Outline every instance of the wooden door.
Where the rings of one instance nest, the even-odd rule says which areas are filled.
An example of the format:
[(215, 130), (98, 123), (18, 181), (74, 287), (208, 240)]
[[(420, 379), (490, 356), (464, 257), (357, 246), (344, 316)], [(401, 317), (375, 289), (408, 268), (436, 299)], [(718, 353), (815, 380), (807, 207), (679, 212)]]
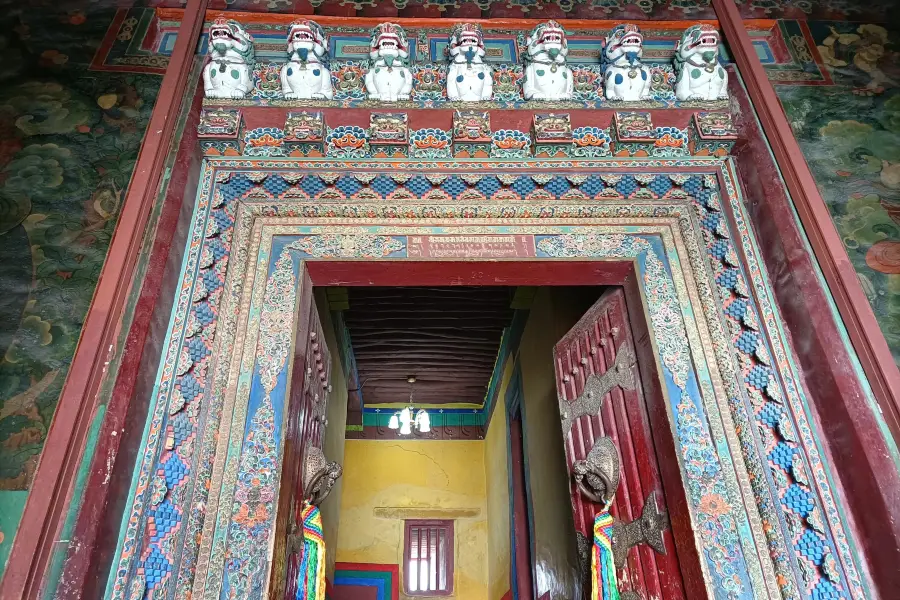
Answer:
[[(554, 358), (572, 505), (582, 561), (592, 542), (594, 518), (603, 506), (587, 498), (579, 489), (573, 476), (573, 464), (585, 459), (598, 440), (607, 436), (616, 447), (621, 463), (620, 478), (610, 511), (617, 521), (630, 522), (640, 517), (646, 500), (654, 491), (659, 509), (666, 510), (666, 499), (661, 482), (657, 448), (654, 443), (647, 406), (640, 380), (633, 336), (622, 289), (617, 287), (605, 293), (554, 347)], [(628, 550), (627, 565), (617, 573), (620, 591), (631, 590), (646, 599), (681, 599), (685, 597), (684, 584), (671, 531), (668, 527), (663, 533), (665, 554), (658, 553), (645, 543)], [(585, 580), (589, 581), (589, 561)], [(676, 460), (672, 454), (665, 460)], [(589, 587), (585, 597), (591, 597)]]
[(309, 490), (304, 489), (304, 483), (309, 481), (310, 473), (305, 473), (311, 449), (323, 449), (327, 402), (330, 389), (331, 355), (326, 343), (315, 300), (312, 294), (312, 284), (305, 270), (302, 275), (299, 303), (299, 321), (291, 377), (291, 386), (287, 410), (282, 476), (280, 487), (276, 525), (276, 539), (270, 599), (294, 598), (296, 594), (302, 536), (302, 509)]

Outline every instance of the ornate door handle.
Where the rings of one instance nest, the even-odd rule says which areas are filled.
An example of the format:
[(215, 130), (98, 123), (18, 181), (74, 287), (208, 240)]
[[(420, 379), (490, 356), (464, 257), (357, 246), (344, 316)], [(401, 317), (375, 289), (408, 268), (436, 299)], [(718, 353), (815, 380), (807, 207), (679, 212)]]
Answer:
[(603, 506), (609, 506), (620, 483), (620, 460), (614, 442), (608, 437), (601, 437), (596, 440), (586, 458), (573, 464), (573, 475), (577, 486), (581, 493), (590, 500)]
[(303, 488), (305, 497), (312, 505), (319, 506), (328, 495), (336, 482), (342, 476), (342, 467), (338, 462), (328, 461), (321, 449), (313, 446), (308, 449), (305, 463)]
[[(606, 514), (621, 481), (620, 461), (616, 446), (609, 437), (597, 438), (585, 459), (574, 463), (572, 469), (574, 480), (581, 494), (602, 507), (602, 514)], [(657, 494), (654, 490), (646, 497), (641, 516), (631, 522), (614, 521), (611, 534), (612, 559), (616, 570), (624, 568), (630, 549), (645, 542), (658, 553), (665, 554), (666, 550), (662, 533), (668, 526), (668, 517), (666, 512), (659, 509), (657, 502)], [(587, 585), (592, 585), (591, 554), (591, 542), (579, 532), (578, 547), (583, 579)], [(620, 600), (640, 600), (638, 593), (627, 591), (621, 593)]]

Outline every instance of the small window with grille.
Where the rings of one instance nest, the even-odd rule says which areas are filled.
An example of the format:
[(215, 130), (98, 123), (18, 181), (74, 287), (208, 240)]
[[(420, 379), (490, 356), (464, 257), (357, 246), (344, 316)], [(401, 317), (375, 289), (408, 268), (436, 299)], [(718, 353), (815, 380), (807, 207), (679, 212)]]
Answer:
[(404, 583), (405, 593), (410, 596), (447, 596), (452, 593), (453, 581), (454, 528), (452, 520), (406, 520), (405, 525), (404, 562)]

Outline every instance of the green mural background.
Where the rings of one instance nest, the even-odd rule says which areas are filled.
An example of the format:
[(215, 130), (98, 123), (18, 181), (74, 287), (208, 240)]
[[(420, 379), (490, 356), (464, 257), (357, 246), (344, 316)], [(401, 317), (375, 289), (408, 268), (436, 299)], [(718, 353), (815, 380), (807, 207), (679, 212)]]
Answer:
[(896, 360), (900, 363), (900, 33), (877, 25), (860, 23), (810, 21), (808, 25), (821, 61), (835, 85), (821, 86), (776, 85), (776, 89), (819, 188), (831, 212), (848, 253)]
[(159, 75), (88, 70), (117, 10), (80, 2), (82, 9), (24, 8), (25, 2), (0, 6), (0, 291), (0, 531), (0, 569), (2, 573), (36, 465), (107, 251), (115, 223), (161, 81)]

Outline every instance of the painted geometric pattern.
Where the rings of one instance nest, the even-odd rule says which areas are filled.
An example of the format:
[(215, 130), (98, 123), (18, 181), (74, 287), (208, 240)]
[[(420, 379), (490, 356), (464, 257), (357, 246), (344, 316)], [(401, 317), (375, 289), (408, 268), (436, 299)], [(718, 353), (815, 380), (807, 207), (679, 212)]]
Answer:
[[(185, 498), (190, 496), (189, 485), (198, 479), (191, 477), (195, 443), (202, 410), (209, 393), (209, 361), (212, 354), (219, 303), (222, 294), (228, 262), (235, 204), (217, 193), (208, 214), (202, 213), (207, 226), (201, 230), (195, 229), (188, 248), (200, 248), (196, 276), (186, 283), (194, 285), (189, 294), (183, 294), (173, 312), (173, 326), (180, 325), (183, 333), (180, 342), (171, 345), (162, 367), (162, 378), (172, 383), (158, 398), (149, 434), (159, 439), (161, 431), (163, 442), (152, 481), (139, 477), (136, 496), (146, 495), (149, 486), (150, 499), (145, 523), (141, 523), (140, 507), (136, 504), (129, 518), (129, 526), (143, 530), (140, 547), (126, 542), (121, 551), (123, 557), (137, 555), (135, 572), (128, 590), (128, 598), (142, 598), (145, 593), (155, 597), (158, 589), (164, 596), (172, 581), (176, 557), (172, 550), (183, 538), (182, 526), (185, 510), (200, 511), (199, 507), (187, 508)], [(125, 591), (120, 587), (127, 573), (118, 571), (115, 592), (120, 595)], [(189, 555), (183, 555), (182, 568), (194, 569)], [(145, 452), (153, 452), (155, 444), (144, 444)]]
[[(845, 597), (834, 553), (804, 465), (793, 424), (785, 407), (781, 387), (771, 366), (770, 354), (761, 334), (757, 313), (752, 303), (739, 260), (732, 247), (717, 195), (705, 190), (699, 190), (697, 212), (707, 246), (707, 251), (724, 308), (724, 313), (737, 354), (763, 456), (767, 458), (769, 480), (781, 505), (775, 512), (783, 517), (787, 540), (794, 548), (793, 559), (806, 586), (801, 594), (817, 599)], [(789, 597), (797, 594), (788, 581), (784, 583), (788, 587), (782, 591)], [(761, 487), (764, 482), (753, 480), (754, 487)], [(730, 399), (734, 408), (738, 400)], [(735, 413), (744, 412), (741, 406)]]
[[(361, 587), (373, 589), (377, 600), (399, 600), (399, 565), (364, 563), (337, 563), (335, 567), (334, 584), (337, 588), (344, 587), (357, 588)], [(344, 595), (340, 597), (348, 597)]]
[[(837, 565), (834, 546), (827, 530), (806, 469), (803, 453), (794, 430), (795, 426), (785, 405), (781, 386), (771, 365), (770, 352), (761, 334), (757, 310), (753, 304), (740, 262), (731, 243), (718, 193), (712, 188), (702, 188), (691, 178), (685, 178), (685, 189), (695, 200), (695, 206), (707, 247), (707, 252), (718, 289), (750, 403), (756, 431), (760, 446), (768, 460), (768, 475), (782, 506), (776, 507), (775, 514), (782, 516), (794, 551), (793, 559), (807, 588), (799, 591), (801, 596), (819, 599), (844, 598), (848, 590), (842, 583), (842, 575)], [(782, 591), (786, 597), (798, 595), (789, 582), (782, 582)], [(755, 460), (757, 454), (744, 452), (745, 461)], [(757, 488), (762, 488), (763, 482), (754, 478), (751, 483)], [(733, 405), (739, 400), (732, 398), (734, 413), (744, 412)]]
[[(713, 176), (673, 174), (611, 174), (495, 173), (475, 174), (421, 173), (400, 170), (388, 173), (301, 173), (256, 171), (218, 174), (208, 208), (201, 193), (197, 216), (207, 223), (202, 236), (195, 235), (189, 244), (200, 247), (195, 277), (184, 280), (195, 282), (190, 307), (179, 304), (174, 319), (187, 315), (177, 353), (167, 354), (161, 375), (162, 387), (150, 433), (166, 440), (157, 459), (152, 487), (148, 477), (139, 480), (130, 517), (115, 582), (114, 597), (125, 598), (126, 582), (131, 581), (130, 591), (141, 597), (144, 588), (162, 591), (172, 580), (172, 564), (181, 559), (178, 596), (189, 591), (199, 531), (181, 532), (192, 454), (201, 404), (209, 390), (206, 371), (228, 259), (235, 207), (238, 199), (267, 204), (262, 214), (313, 217), (464, 218), (468, 217), (525, 218), (594, 216), (604, 199), (693, 199), (742, 371), (753, 417), (740, 428), (755, 434), (767, 460), (764, 468), (758, 464), (755, 443), (743, 437), (744, 457), (752, 473), (754, 489), (777, 565), (795, 564), (806, 590), (791, 590), (793, 577), (779, 577), (785, 597), (846, 598), (850, 588), (858, 598), (859, 583), (855, 573), (848, 579), (835, 557), (835, 543), (822, 517), (821, 501), (809, 478), (826, 479), (820, 461), (811, 466), (796, 436), (792, 412), (785, 407), (781, 383), (770, 365), (769, 350), (758, 325), (757, 312), (729, 236), (729, 227), (721, 210), (716, 180)], [(787, 532), (791, 546), (788, 557), (778, 555), (777, 530)], [(194, 503), (190, 523), (202, 523), (202, 503)], [(744, 412), (741, 398), (731, 398), (735, 416)], [(176, 558), (176, 536), (184, 540), (184, 552)], [(208, 479), (208, 465), (202, 464), (197, 476)], [(149, 493), (150, 507), (144, 512), (141, 497)], [(132, 555), (139, 557), (133, 574), (128, 567)], [(836, 509), (829, 501), (829, 522)], [(155, 446), (150, 439), (145, 446), (150, 453)], [(565, 202), (582, 205), (577, 208), (561, 205)], [(780, 506), (772, 506), (772, 491)]]

